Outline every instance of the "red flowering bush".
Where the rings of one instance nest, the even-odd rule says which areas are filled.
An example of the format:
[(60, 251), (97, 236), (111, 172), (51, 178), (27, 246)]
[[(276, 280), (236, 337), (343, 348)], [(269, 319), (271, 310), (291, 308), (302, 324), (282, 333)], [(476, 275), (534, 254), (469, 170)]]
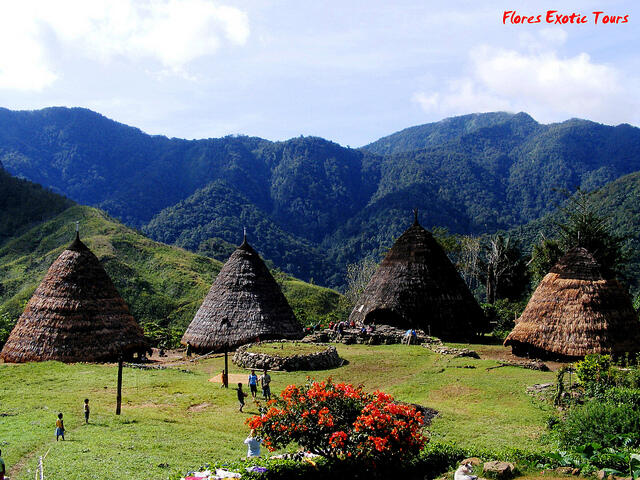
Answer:
[(380, 463), (390, 462), (400, 458), (417, 454), (428, 441), (422, 430), (424, 422), (423, 415), (412, 406), (395, 402), (391, 396), (381, 392), (371, 394), (349, 384), (340, 383), (334, 384), (330, 379), (325, 382), (311, 381), (302, 386), (290, 385), (277, 398), (270, 401), (266, 410), (262, 415), (250, 418), (247, 422), (263, 439), (265, 445), (271, 450), (296, 442), (308, 451), (334, 459), (363, 458)]

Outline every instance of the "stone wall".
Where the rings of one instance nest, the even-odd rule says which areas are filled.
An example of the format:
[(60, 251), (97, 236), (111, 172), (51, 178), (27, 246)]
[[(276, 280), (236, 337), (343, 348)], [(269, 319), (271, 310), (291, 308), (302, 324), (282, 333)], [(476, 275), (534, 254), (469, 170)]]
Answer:
[(246, 351), (253, 345), (249, 344), (238, 348), (232, 359), (233, 363), (241, 367), (259, 370), (267, 369), (272, 370), (297, 371), (302, 370), (322, 370), (335, 368), (341, 365), (343, 361), (338, 355), (335, 347), (322, 344), (315, 344), (325, 348), (322, 351), (303, 355), (296, 355), (285, 357), (263, 353), (253, 352)]
[[(395, 344), (406, 343), (406, 329), (402, 329), (386, 325), (376, 325), (376, 330), (370, 333), (362, 332), (360, 328), (345, 328), (341, 335), (337, 330), (327, 329), (310, 334), (303, 338), (302, 342), (328, 342), (350, 344), (365, 344), (372, 345)], [(416, 345), (436, 343), (442, 343), (438, 338), (427, 336), (423, 330), (416, 330), (417, 337), (412, 340), (412, 344)]]

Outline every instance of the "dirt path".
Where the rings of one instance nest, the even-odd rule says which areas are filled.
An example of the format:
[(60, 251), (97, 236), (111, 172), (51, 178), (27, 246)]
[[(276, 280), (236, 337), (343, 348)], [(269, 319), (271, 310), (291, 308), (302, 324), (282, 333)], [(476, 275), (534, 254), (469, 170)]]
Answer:
[[(489, 359), (499, 361), (512, 361), (516, 362), (524, 360), (522, 358), (516, 356), (511, 353), (511, 348), (505, 347), (501, 345), (487, 345), (469, 344), (468, 348), (476, 351), (482, 359)], [(542, 362), (548, 366), (551, 371), (556, 371), (566, 364), (566, 363), (546, 360)]]
[[(245, 374), (229, 374), (229, 385), (237, 385), (237, 383), (242, 383), (244, 384), (247, 380), (248, 376)], [(209, 379), (209, 382), (216, 383), (221, 383), (221, 375), (219, 374)]]
[[(48, 442), (44, 442), (39, 445), (32, 451), (20, 458), (18, 462), (8, 469), (7, 475), (11, 480), (18, 476), (30, 460), (31, 461), (35, 457), (39, 456), (38, 452), (50, 445), (43, 456), (46, 456), (51, 448), (51, 444), (55, 443), (55, 439)], [(83, 427), (85, 423), (82, 423), (72, 430), (66, 429), (64, 434), (67, 435), (71, 432), (74, 432)], [(55, 438), (54, 432), (52, 428), (51, 436)], [(44, 464), (46, 471), (46, 458)], [(74, 440), (66, 440), (70, 442)]]

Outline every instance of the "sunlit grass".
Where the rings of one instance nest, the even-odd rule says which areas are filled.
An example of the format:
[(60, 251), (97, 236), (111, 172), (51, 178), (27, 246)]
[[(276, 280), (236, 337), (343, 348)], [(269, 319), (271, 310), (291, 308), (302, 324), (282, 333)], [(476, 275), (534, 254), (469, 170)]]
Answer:
[[(125, 368), (122, 416), (115, 416), (116, 366), (49, 362), (23, 365), (0, 365), (0, 415), (0, 443), (10, 474), (17, 463), (21, 469), (11, 478), (31, 480), (38, 456), (49, 452), (44, 463), (48, 478), (71, 480), (91, 479), (161, 479), (173, 472), (183, 472), (212, 460), (239, 460), (246, 454), (243, 441), (247, 434), (246, 419), (257, 412), (257, 405), (249, 401), (244, 413), (237, 412), (236, 393), (208, 380), (222, 370), (223, 359), (218, 357), (166, 370), (142, 370)], [(340, 356), (349, 362), (340, 368), (317, 372), (272, 372), (272, 388), (276, 393), (288, 384), (305, 382), (308, 375), (322, 380), (330, 376), (335, 380), (364, 385), (367, 390), (383, 389), (401, 400), (430, 406), (440, 411), (430, 430), (434, 436), (466, 446), (498, 449), (513, 446), (535, 450), (541, 449), (538, 436), (544, 429), (547, 409), (524, 393), (527, 385), (553, 381), (554, 374), (509, 367), (486, 370), (497, 363), (491, 360), (453, 359), (437, 355), (422, 347), (395, 345), (388, 346), (336, 345)], [(66, 441), (56, 443), (53, 435), (57, 412), (63, 412), (67, 431)], [(85, 397), (91, 400), (91, 424), (83, 425), (82, 404)], [(231, 365), (231, 373), (246, 375), (246, 370)]]

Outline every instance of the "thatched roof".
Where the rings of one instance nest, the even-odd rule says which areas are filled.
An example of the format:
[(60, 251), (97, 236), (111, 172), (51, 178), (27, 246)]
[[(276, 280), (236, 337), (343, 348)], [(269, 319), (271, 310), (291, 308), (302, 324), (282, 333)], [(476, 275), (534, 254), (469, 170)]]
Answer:
[(564, 255), (539, 284), (513, 330), (503, 344), (512, 345), (513, 354), (542, 357), (576, 358), (592, 353), (615, 354), (640, 351), (640, 323), (634, 310), (630, 296), (618, 281), (605, 275), (595, 258), (584, 248), (577, 246)]
[(360, 325), (370, 323), (385, 324), (403, 328), (418, 328), (444, 339), (468, 339), (484, 326), (484, 315), (470, 291), (441, 247), (431, 234), (418, 223), (416, 212), (413, 225), (398, 238), (380, 265), (353, 309), (349, 319)]
[(10, 335), (0, 355), (7, 362), (20, 362), (54, 360), (66, 362), (97, 362), (117, 360), (120, 354), (128, 358), (135, 352), (144, 352), (148, 347), (143, 332), (129, 312), (128, 308), (97, 258), (76, 235), (76, 239), (55, 261), (27, 304)]
[(277, 339), (297, 339), (302, 337), (303, 331), (281, 290), (257, 252), (247, 243), (245, 238), (243, 244), (234, 251), (217, 276), (210, 290), (182, 338), (183, 345), (189, 343), (196, 351), (218, 351), (231, 350), (235, 347), (258, 340)]

